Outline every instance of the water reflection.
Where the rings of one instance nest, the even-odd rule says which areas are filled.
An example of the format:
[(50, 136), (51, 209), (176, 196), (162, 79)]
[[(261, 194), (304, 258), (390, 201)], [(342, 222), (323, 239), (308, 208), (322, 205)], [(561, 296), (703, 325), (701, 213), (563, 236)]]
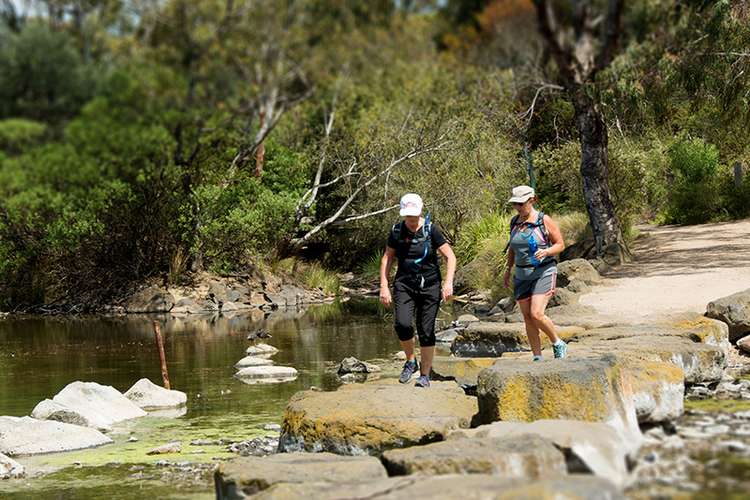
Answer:
[[(369, 304), (327, 305), (307, 310), (279, 311), (265, 315), (258, 312), (240, 314), (173, 317), (166, 315), (144, 315), (121, 317), (87, 317), (73, 318), (51, 317), (11, 318), (0, 322), (0, 415), (27, 415), (39, 400), (53, 396), (67, 384), (76, 380), (91, 381), (113, 386), (123, 392), (141, 377), (147, 377), (156, 383), (161, 383), (158, 354), (155, 345), (152, 322), (157, 319), (161, 324), (172, 387), (188, 393), (187, 419), (234, 413), (247, 416), (249, 420), (279, 418), (288, 399), (295, 392), (312, 386), (331, 387), (337, 383), (335, 377), (325, 371), (326, 363), (352, 355), (365, 359), (385, 357), (399, 348), (388, 321), (384, 321), (377, 308)], [(234, 378), (236, 363), (245, 356), (247, 331), (266, 328), (273, 337), (264, 341), (281, 351), (272, 358), (277, 365), (295, 367), (300, 374), (296, 380), (274, 385), (247, 385)]]

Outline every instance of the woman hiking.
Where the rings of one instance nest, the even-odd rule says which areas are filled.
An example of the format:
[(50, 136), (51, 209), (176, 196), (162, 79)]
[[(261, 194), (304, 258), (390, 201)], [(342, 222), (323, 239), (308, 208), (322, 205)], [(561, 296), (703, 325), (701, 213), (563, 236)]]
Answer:
[[(400, 199), (400, 214), (404, 219), (393, 226), (388, 237), (384, 255), (381, 260), (380, 273), (380, 300), (387, 308), (393, 301), (395, 305), (395, 330), (407, 359), (399, 379), (400, 383), (407, 383), (419, 369), (420, 373), (415, 386), (426, 388), (430, 386), (430, 376), (435, 344), (435, 322), (441, 300), (448, 300), (453, 294), (453, 279), (456, 267), (456, 257), (439, 228), (430, 220), (430, 216), (422, 217), (423, 202), (419, 195), (410, 192)], [(415, 358), (415, 342), (412, 324), (415, 318), (421, 353), (421, 368)], [(393, 296), (387, 280), (395, 257), (399, 261), (393, 286)], [(438, 252), (447, 260), (445, 281), (441, 284), (441, 275), (438, 260)]]
[(544, 332), (552, 343), (554, 358), (565, 358), (567, 350), (566, 344), (557, 336), (554, 325), (545, 312), (546, 307), (555, 290), (557, 271), (555, 256), (561, 253), (565, 247), (559, 227), (549, 216), (535, 209), (534, 204), (537, 200), (534, 189), (528, 186), (523, 185), (513, 188), (511, 197), (508, 201), (517, 212), (511, 222), (508, 258), (504, 279), (505, 286), (510, 287), (511, 268), (515, 265), (515, 273), (513, 279), (513, 293), (523, 315), (528, 339), (532, 349), (534, 361), (540, 361), (542, 357), (539, 331)]

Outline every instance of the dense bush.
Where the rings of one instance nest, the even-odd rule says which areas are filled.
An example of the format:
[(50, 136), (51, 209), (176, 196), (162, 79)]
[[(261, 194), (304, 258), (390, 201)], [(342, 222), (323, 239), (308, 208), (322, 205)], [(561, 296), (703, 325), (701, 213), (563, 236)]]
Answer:
[(684, 139), (677, 141), (669, 148), (668, 152), (670, 171), (674, 178), (669, 194), (669, 204), (666, 215), (669, 222), (681, 224), (693, 224), (719, 218), (725, 213), (720, 194), (721, 183), (720, 176), (719, 151), (715, 146), (700, 139)]

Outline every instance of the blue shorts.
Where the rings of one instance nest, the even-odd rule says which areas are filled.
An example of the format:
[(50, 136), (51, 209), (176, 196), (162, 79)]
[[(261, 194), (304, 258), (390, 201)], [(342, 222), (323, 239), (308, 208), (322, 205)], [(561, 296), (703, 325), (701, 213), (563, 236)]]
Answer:
[(557, 267), (553, 265), (544, 270), (541, 276), (535, 279), (525, 280), (521, 280), (515, 277), (513, 282), (514, 286), (514, 297), (516, 301), (530, 300), (532, 295), (547, 295), (551, 296), (555, 293), (556, 283)]

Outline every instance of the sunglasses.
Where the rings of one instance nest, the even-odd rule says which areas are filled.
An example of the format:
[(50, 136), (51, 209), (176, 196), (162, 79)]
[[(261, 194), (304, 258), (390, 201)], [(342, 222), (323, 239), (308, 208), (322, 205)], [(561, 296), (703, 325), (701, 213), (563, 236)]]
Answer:
[(526, 202), (521, 203), (517, 202), (513, 202), (512, 205), (515, 207), (522, 207)]

